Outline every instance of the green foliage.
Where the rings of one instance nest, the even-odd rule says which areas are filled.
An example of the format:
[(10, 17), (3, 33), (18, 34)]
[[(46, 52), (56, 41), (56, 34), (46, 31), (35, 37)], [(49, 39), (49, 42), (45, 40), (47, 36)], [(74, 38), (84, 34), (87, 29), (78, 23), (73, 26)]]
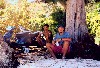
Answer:
[[(6, 2), (7, 7), (6, 5), (5, 8), (1, 10), (0, 11), (0, 18), (1, 16), (0, 21), (0, 33), (4, 33), (3, 34), (6, 32), (5, 28), (10, 25), (11, 26), (15, 26), (16, 28), (15, 33), (19, 31), (19, 30), (18, 26), (20, 25), (24, 27), (29, 30), (34, 31), (32, 32), (39, 30), (41, 30), (42, 26), (42, 25), (47, 24), (51, 25), (50, 26), (50, 31), (51, 29), (53, 33), (54, 32), (53, 34), (55, 34), (54, 29), (55, 27), (59, 22), (59, 21), (62, 22), (64, 21), (60, 21), (60, 18), (61, 18), (62, 18), (63, 14), (62, 10), (63, 11), (64, 11), (63, 8), (59, 7), (59, 6), (52, 3), (47, 4), (49, 3), (27, 3), (27, 1), (21, 0), (20, 1), (18, 4), (14, 5), (8, 4)], [(56, 13), (60, 14), (61, 17), (58, 18), (57, 20), (55, 19), (57, 18), (53, 19), (54, 18), (53, 14), (56, 16), (54, 17), (60, 16), (59, 15), (55, 15), (55, 13), (58, 14)], [(55, 25), (53, 27), (53, 24), (57, 24)]]
[(95, 3), (97, 4), (92, 4), (94, 5), (88, 8), (92, 9), (91, 8), (93, 9), (91, 11), (87, 11), (87, 23), (89, 30), (90, 34), (94, 35), (94, 37), (100, 37), (100, 3)]
[(57, 27), (57, 26), (61, 24), (62, 25), (65, 27), (66, 25), (66, 12), (61, 10), (60, 8), (58, 9), (54, 12), (51, 14), (53, 18), (54, 22), (55, 21), (57, 22), (52, 24), (55, 28), (56, 26), (56, 28), (53, 29), (57, 32)]
[(53, 18), (53, 21), (54, 19), (57, 23), (58, 21), (58, 24), (62, 24), (65, 25), (66, 23), (66, 12), (65, 12), (60, 9), (59, 9), (51, 14)]

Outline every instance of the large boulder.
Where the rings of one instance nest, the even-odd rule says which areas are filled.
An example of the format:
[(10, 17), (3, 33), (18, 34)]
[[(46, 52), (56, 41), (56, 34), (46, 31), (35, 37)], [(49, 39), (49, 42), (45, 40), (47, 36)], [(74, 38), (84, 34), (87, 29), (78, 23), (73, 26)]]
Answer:
[(7, 43), (1, 40), (1, 37), (0, 39), (0, 67), (3, 66), (8, 66), (10, 61), (12, 60), (12, 55), (13, 49), (10, 48)]

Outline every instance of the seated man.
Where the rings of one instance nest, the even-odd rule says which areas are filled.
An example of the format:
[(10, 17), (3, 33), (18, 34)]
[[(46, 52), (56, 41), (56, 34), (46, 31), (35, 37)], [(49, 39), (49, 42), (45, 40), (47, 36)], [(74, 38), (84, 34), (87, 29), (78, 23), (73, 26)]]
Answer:
[(15, 28), (11, 26), (8, 26), (6, 29), (8, 32), (7, 31), (4, 35), (4, 41), (9, 44), (10, 44), (10, 41), (13, 34)]
[(59, 27), (58, 25), (58, 32), (55, 37), (53, 41), (52, 40), (52, 45), (51, 43), (47, 43), (46, 46), (47, 48), (50, 52), (53, 57), (56, 58), (55, 53), (57, 52), (58, 54), (58, 52), (63, 54), (62, 58), (65, 58), (66, 55), (69, 51), (69, 46), (71, 39), (69, 33), (65, 32), (64, 33), (64, 28), (61, 24)]
[[(46, 43), (52, 43), (53, 37), (52, 33), (49, 29), (49, 25), (47, 24), (46, 23), (43, 27), (43, 32), (38, 35), (37, 40), (38, 42), (41, 46), (42, 48), (45, 44), (46, 46)], [(42, 37), (42, 38), (41, 39), (41, 37)]]

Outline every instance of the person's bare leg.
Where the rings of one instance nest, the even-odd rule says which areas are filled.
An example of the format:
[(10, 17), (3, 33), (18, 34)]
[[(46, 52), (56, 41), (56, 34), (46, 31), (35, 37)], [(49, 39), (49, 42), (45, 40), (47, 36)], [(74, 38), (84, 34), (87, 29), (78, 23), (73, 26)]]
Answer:
[(69, 48), (69, 42), (68, 41), (64, 41), (63, 48), (62, 50), (63, 54), (62, 58), (64, 58), (65, 57), (67, 52), (68, 52)]
[(52, 49), (53, 47), (51, 43), (46, 43), (46, 46), (50, 53), (55, 59), (56, 57)]

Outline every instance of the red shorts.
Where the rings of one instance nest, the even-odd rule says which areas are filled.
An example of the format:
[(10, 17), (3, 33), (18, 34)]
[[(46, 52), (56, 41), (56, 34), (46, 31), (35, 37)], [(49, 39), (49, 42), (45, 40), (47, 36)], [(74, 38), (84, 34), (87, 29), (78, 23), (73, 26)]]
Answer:
[[(58, 46), (52, 45), (52, 49), (55, 54), (59, 54), (58, 53), (62, 54), (63, 53), (63, 49), (62, 51), (63, 48), (62, 45)], [(68, 48), (68, 52), (70, 52), (70, 45)]]
[(63, 53), (62, 50), (62, 46), (61, 45), (59, 46), (51, 45), (53, 46), (52, 49), (55, 54), (62, 53)]

